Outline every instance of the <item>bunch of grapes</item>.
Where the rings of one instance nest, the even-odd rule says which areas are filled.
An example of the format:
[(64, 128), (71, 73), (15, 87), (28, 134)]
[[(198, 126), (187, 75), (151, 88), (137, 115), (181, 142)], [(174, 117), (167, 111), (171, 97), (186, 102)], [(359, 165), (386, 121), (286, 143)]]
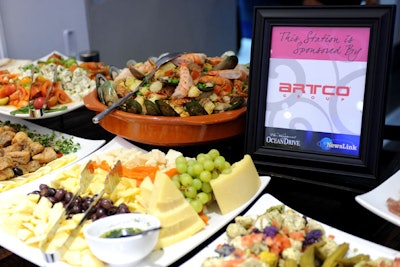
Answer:
[(217, 149), (212, 149), (207, 153), (200, 153), (193, 159), (188, 159), (183, 156), (182, 155), (176, 158), (175, 162), (178, 173), (173, 176), (172, 180), (177, 187), (183, 194), (187, 200), (195, 210), (198, 213), (202, 211), (204, 206), (213, 199), (212, 188), (210, 184), (210, 180), (218, 178), (221, 173), (229, 173), (232, 171), (231, 164), (221, 155)]

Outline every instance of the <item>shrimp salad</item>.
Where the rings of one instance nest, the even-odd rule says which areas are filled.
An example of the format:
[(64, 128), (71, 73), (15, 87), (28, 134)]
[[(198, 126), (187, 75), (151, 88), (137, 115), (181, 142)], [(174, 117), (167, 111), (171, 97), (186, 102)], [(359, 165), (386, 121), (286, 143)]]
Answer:
[[(228, 52), (219, 57), (210, 57), (201, 53), (190, 53), (184, 54), (161, 66), (147, 84), (141, 87), (133, 97), (120, 106), (121, 110), (132, 113), (147, 115), (179, 116), (184, 117), (202, 115), (208, 115), (241, 108), (246, 105), (248, 93), (248, 81), (249, 73), (248, 66), (239, 64), (237, 56), (233, 53)], [(154, 59), (149, 58), (146, 62), (133, 62), (119, 72), (112, 82), (114, 90), (120, 99), (137, 87), (146, 75), (155, 69), (156, 65)], [(98, 95), (110, 95), (109, 88), (103, 88), (107, 91), (98, 92)], [(99, 96), (100, 101), (107, 105), (113, 104)]]
[(218, 266), (231, 267), (237, 266), (284, 267), (293, 266), (308, 267), (321, 266), (326, 267), (343, 266), (366, 267), (393, 267), (400, 266), (400, 259), (391, 260), (382, 258), (376, 259), (371, 259), (367, 254), (359, 254), (348, 257), (349, 247), (349, 243), (342, 243), (338, 244), (333, 237), (326, 234), (322, 225), (311, 219), (307, 218), (292, 210), (286, 209), (284, 205), (271, 206), (263, 215), (253, 215), (239, 216), (235, 218), (235, 222), (228, 225), (226, 232), (229, 241), (223, 244), (218, 245), (215, 251), (219, 256), (207, 258), (201, 265), (203, 267), (214, 267)]

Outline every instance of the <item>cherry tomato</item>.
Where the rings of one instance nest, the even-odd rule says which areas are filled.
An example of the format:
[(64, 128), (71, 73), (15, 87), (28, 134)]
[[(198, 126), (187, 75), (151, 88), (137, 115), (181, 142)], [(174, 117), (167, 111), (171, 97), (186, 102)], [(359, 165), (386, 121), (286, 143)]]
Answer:
[(33, 105), (35, 109), (40, 109), (42, 108), (45, 101), (45, 97), (37, 97), (39, 98), (35, 98), (34, 101)]

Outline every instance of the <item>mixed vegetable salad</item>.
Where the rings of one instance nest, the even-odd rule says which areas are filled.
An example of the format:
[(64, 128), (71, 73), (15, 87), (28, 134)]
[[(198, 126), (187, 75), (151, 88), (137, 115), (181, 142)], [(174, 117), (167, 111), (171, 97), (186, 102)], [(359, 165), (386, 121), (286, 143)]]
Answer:
[[(96, 73), (101, 73), (108, 76), (108, 67), (100, 62), (90, 62), (80, 63), (75, 58), (69, 57), (64, 57), (56, 53), (54, 53), (45, 60), (40, 60), (36, 62), (18, 67), (17, 69), (0, 71), (0, 105), (9, 105), (17, 108), (10, 114), (24, 114), (28, 113), (28, 104), (33, 108), (38, 109), (42, 108), (49, 90), (50, 90), (46, 108), (43, 112), (51, 112), (68, 109), (65, 104), (82, 101), (82, 98), (96, 87), (94, 77)], [(54, 74), (56, 79), (53, 81)]]

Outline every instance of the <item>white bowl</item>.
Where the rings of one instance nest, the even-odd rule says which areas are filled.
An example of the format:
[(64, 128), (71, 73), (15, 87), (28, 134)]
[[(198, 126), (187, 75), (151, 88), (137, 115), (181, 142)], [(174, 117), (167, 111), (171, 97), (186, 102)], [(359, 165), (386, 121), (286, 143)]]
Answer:
[(139, 261), (149, 254), (154, 248), (158, 240), (159, 231), (153, 231), (140, 235), (116, 238), (103, 238), (102, 235), (112, 230), (123, 228), (138, 228), (143, 231), (154, 228), (160, 227), (160, 221), (155, 217), (150, 215), (137, 213), (127, 213), (125, 214), (119, 214), (99, 219), (86, 226), (84, 230), (84, 234), (90, 249), (97, 258), (109, 264), (117, 265), (130, 264)]

